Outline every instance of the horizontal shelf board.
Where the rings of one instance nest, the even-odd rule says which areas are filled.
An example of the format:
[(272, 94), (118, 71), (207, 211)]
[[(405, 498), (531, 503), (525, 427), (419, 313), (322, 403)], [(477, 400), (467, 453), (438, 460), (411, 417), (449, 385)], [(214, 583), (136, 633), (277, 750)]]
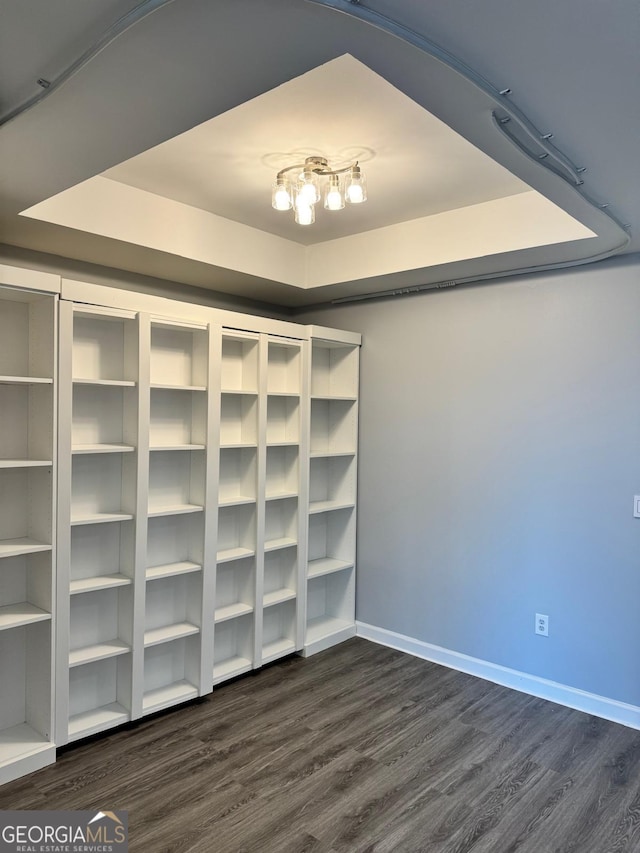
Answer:
[(262, 650), (262, 663), (265, 664), (285, 655), (292, 653), (296, 650), (295, 642), (289, 638), (281, 638), (264, 644)]
[(236, 547), (234, 548), (224, 549), (217, 552), (217, 563), (223, 563), (255, 556), (255, 550), (243, 547)]
[(181, 385), (158, 383), (151, 383), (150, 388), (153, 390), (171, 390), (193, 392), (206, 392), (206, 386), (200, 385)]
[(284, 397), (295, 398), (300, 397), (301, 391), (283, 391), (267, 390), (268, 397)]
[(251, 605), (241, 602), (237, 602), (232, 604), (217, 608), (214, 615), (215, 623), (223, 622), (247, 614), (253, 613), (254, 609)]
[(72, 381), (74, 385), (106, 386), (111, 387), (135, 387), (137, 383), (133, 380), (115, 379), (82, 378), (79, 377), (74, 377)]
[(26, 625), (37, 622), (51, 620), (51, 613), (44, 610), (29, 602), (22, 602), (20, 603), (7, 605), (0, 607), (0, 631)]
[(198, 694), (197, 688), (192, 684), (184, 679), (171, 684), (145, 692), (143, 696), (143, 712), (146, 714), (161, 710), (168, 707), (197, 698)]
[(340, 560), (334, 558), (327, 557), (309, 561), (308, 565), (308, 571), (307, 575), (308, 579), (316, 578), (353, 568), (354, 563)]
[(20, 538), (0, 540), (0, 558), (4, 558), (52, 550), (52, 545), (27, 537)]
[(13, 384), (24, 385), (53, 384), (53, 379), (45, 377), (30, 377), (10, 375), (0, 375), (0, 384), (15, 385)]
[(344, 509), (353, 508), (355, 505), (353, 501), (325, 500), (321, 501), (314, 501), (309, 503), (309, 514), (313, 514), (337, 510)]
[(231, 497), (222, 497), (218, 499), (218, 507), (226, 507), (243, 505), (256, 503), (256, 497), (246, 496), (235, 496)]
[(287, 548), (297, 546), (297, 540), (289, 537), (280, 537), (269, 540), (265, 540), (264, 547), (264, 552), (269, 552)]
[(74, 715), (69, 719), (68, 730), (69, 741), (89, 736), (125, 723), (130, 720), (130, 715), (119, 703), (115, 702)]
[(205, 445), (201, 444), (180, 444), (176, 445), (162, 445), (150, 446), (149, 449), (151, 452), (182, 451), (200, 451), (205, 449)]
[(40, 751), (52, 748), (54, 744), (26, 723), (21, 723), (16, 725), (0, 730), (0, 766), (6, 765)]
[(267, 501), (272, 501), (285, 499), (296, 498), (298, 497), (298, 491), (283, 491), (279, 492), (269, 493), (264, 496)]
[(280, 441), (276, 442), (272, 441), (267, 441), (266, 445), (268, 448), (285, 447), (289, 447), (293, 446), (296, 447), (300, 444), (299, 440), (288, 440), (286, 441)]
[(45, 376), (16, 376), (4, 375), (0, 377), (0, 385), (53, 385), (53, 380)]
[(311, 400), (328, 401), (356, 402), (358, 396), (348, 395), (324, 394), (319, 395), (311, 395)]
[(266, 608), (296, 598), (296, 590), (289, 588), (283, 588), (267, 593), (265, 593), (263, 597), (263, 607)]
[(353, 626), (353, 621), (342, 619), (327, 615), (314, 618), (308, 621), (306, 628), (306, 644), (312, 643), (340, 632)]
[(309, 455), (311, 459), (318, 458), (350, 457), (355, 456), (356, 450), (338, 450), (340, 451), (326, 449), (328, 450), (319, 450), (311, 451)]
[(191, 504), (174, 504), (176, 505), (158, 506), (149, 506), (148, 513), (148, 517), (156, 517), (202, 512), (204, 508), (202, 506)]
[(257, 441), (252, 441), (250, 442), (223, 443), (220, 444), (220, 449), (223, 450), (241, 449), (250, 448), (257, 448)]
[(197, 634), (201, 631), (197, 626), (189, 622), (180, 622), (145, 631), (144, 638), (144, 646), (146, 648), (172, 641), (185, 637)]
[(221, 394), (230, 395), (258, 396), (258, 390), (235, 389), (229, 388), (225, 388), (221, 390)]
[(218, 683), (224, 680), (247, 672), (252, 669), (252, 661), (245, 657), (238, 655), (219, 662), (214, 665), (213, 675), (214, 683)]
[(70, 585), (70, 594), (73, 595), (109, 589), (133, 584), (131, 578), (119, 573), (97, 576), (71, 580)]
[(134, 452), (135, 447), (131, 445), (121, 444), (109, 444), (105, 443), (101, 444), (78, 444), (72, 446), (72, 455), (85, 455)]
[(21, 468), (51, 467), (53, 463), (52, 460), (40, 460), (18, 459), (0, 459), (0, 469), (5, 468), (12, 468), (10, 469)]
[(201, 570), (202, 566), (197, 563), (189, 561), (182, 561), (146, 568), (146, 580), (149, 581), (184, 574), (197, 572)]
[(129, 645), (120, 640), (114, 639), (114, 640), (103, 642), (71, 651), (69, 655), (69, 666), (72, 667), (83, 665), (129, 653), (131, 650)]
[(128, 513), (109, 513), (105, 512), (103, 513), (96, 513), (76, 515), (72, 515), (70, 522), (71, 526), (75, 526), (105, 523), (112, 523), (133, 520), (133, 515)]

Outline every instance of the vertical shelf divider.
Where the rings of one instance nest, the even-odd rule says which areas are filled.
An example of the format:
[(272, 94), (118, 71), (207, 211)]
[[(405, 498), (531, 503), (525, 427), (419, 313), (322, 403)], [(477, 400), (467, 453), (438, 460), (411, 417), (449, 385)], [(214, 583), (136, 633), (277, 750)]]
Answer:
[(205, 500), (205, 518), (202, 574), (201, 617), (201, 648), (200, 695), (205, 695), (213, 690), (214, 648), (214, 617), (216, 594), (217, 556), (218, 500), (220, 429), (221, 368), (222, 329), (220, 325), (211, 323), (208, 330), (207, 401)]
[(268, 392), (268, 336), (261, 333), (259, 341), (258, 370), (258, 427), (257, 434), (258, 440), (257, 463), (256, 545), (255, 568), (255, 607), (253, 665), (259, 668), (262, 658), (264, 576), (265, 556), (266, 480), (266, 449)]
[(300, 448), (299, 453), (300, 481), (300, 491), (298, 513), (298, 551), (297, 574), (298, 605), (296, 617), (296, 649), (304, 649), (307, 612), (307, 596), (308, 534), (307, 536), (309, 499), (310, 407), (311, 381), (311, 342), (307, 340), (302, 342), (301, 353), (302, 361), (300, 417)]
[(61, 300), (59, 304), (58, 387), (58, 442), (57, 515), (59, 521), (57, 539), (56, 627), (56, 679), (55, 702), (56, 746), (62, 746), (68, 742), (69, 694), (68, 688), (69, 674), (70, 573), (71, 529), (69, 522), (71, 511), (72, 407), (72, 367), (73, 303)]
[(139, 719), (143, 714), (144, 670), (144, 646), (147, 556), (148, 546), (148, 496), (149, 462), (150, 396), (150, 318), (148, 313), (139, 313), (138, 318), (137, 350), (136, 355), (138, 368), (137, 411), (137, 452), (134, 533), (134, 572), (131, 715), (132, 719)]

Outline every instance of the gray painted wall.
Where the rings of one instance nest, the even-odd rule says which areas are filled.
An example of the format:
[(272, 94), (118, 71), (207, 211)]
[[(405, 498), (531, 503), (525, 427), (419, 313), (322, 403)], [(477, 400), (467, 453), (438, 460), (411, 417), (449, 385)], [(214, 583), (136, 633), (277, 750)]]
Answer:
[[(636, 256), (560, 273), (535, 276), (481, 286), (317, 310), (301, 319), (362, 332), (358, 619), (423, 641), (618, 700), (640, 705), (640, 520), (632, 517), (634, 493), (640, 493), (640, 258)], [(534, 612), (550, 615), (550, 637), (534, 635)]]

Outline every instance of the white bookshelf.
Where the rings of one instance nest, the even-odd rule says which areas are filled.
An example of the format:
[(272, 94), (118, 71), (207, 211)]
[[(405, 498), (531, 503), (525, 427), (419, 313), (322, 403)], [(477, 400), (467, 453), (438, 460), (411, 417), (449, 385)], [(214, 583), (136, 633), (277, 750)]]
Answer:
[(313, 654), (355, 635), (355, 571), (358, 425), (357, 414), (359, 346), (341, 335), (334, 338), (312, 334), (311, 347), (309, 421), (309, 480), (308, 527), (306, 533), (306, 602), (305, 654)]
[[(0, 287), (0, 684), (0, 784), (55, 761), (53, 722), (53, 641), (55, 572), (54, 497), (56, 438), (56, 300), (54, 294)], [(10, 268), (2, 267), (1, 282), (11, 284)]]
[[(223, 682), (295, 652), (313, 653), (354, 633), (357, 430), (357, 336), (339, 333), (314, 338), (310, 327), (240, 315), (72, 282), (60, 308), (58, 534), (59, 579), (54, 609), (50, 567), (55, 543), (40, 496), (50, 490), (56, 447), (54, 432), (11, 429), (7, 452), (0, 458), (0, 541), (0, 560), (11, 567), (10, 593), (0, 585), (0, 636), (39, 636), (57, 624), (57, 745), (91, 735), (204, 695)], [(55, 372), (23, 363), (3, 364), (0, 357), (0, 393), (16, 395), (15, 412), (29, 411), (29, 394), (55, 401)], [(8, 482), (12, 501), (2, 497), (2, 481)], [(12, 727), (30, 723), (11, 717)]]
[(263, 423), (264, 516), (261, 526), (263, 533), (259, 563), (258, 599), (261, 606), (258, 622), (257, 660), (262, 665), (302, 649), (302, 619), (304, 600), (300, 593), (302, 586), (301, 542), (304, 532), (303, 506), (306, 502), (306, 473), (301, 464), (301, 455), (305, 452), (302, 399), (307, 390), (306, 367), (306, 345), (301, 342), (268, 336), (265, 342), (266, 362), (264, 369), (266, 390)]
[(219, 466), (216, 567), (212, 621), (214, 626), (212, 682), (216, 684), (252, 669), (255, 663), (257, 561), (261, 456), (260, 413), (260, 375), (261, 347), (260, 336), (223, 329), (220, 341)]
[(140, 322), (135, 313), (60, 302), (60, 392), (58, 515), (59, 566), (57, 605), (57, 650), (58, 672), (56, 696), (58, 746), (132, 719), (134, 623), (136, 591), (136, 541), (137, 537), (140, 421)]

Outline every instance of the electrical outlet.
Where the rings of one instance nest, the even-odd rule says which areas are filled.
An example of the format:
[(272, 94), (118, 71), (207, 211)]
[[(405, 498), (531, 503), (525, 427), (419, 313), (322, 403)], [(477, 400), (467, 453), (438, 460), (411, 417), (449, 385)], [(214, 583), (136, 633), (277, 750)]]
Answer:
[(549, 636), (549, 619), (548, 615), (536, 613), (535, 616), (535, 633), (542, 636)]

